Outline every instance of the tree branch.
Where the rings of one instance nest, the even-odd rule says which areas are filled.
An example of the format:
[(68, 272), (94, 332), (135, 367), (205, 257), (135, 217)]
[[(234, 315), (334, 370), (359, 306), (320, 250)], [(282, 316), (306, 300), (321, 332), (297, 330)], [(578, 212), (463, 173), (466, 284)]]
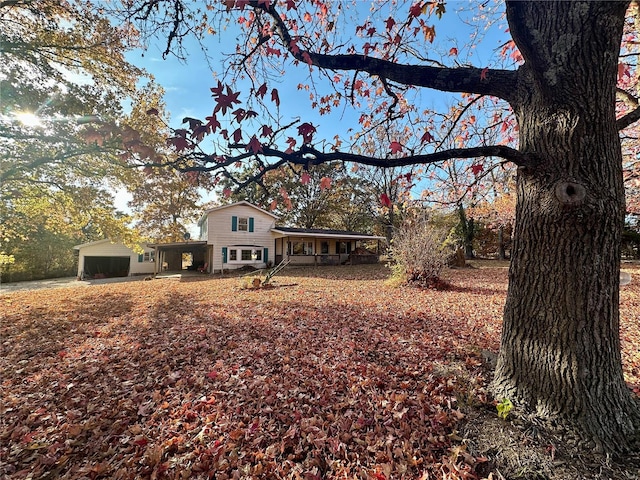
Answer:
[[(238, 162), (254, 156), (271, 157), (279, 160), (269, 164), (264, 164), (260, 174), (252, 179), (260, 178), (264, 173), (288, 164), (308, 166), (338, 161), (357, 163), (363, 165), (385, 168), (399, 167), (422, 164), (431, 164), (457, 158), (499, 157), (522, 167), (530, 167), (535, 165), (535, 158), (510, 147), (499, 145), (451, 149), (441, 151), (428, 154), (412, 155), (394, 159), (376, 158), (364, 155), (342, 152), (322, 152), (309, 145), (304, 145), (296, 151), (288, 152), (264, 146), (261, 153), (252, 153), (246, 152), (239, 155), (222, 158), (208, 155), (197, 155), (197, 159), (190, 155), (170, 164), (181, 172), (195, 171), (214, 172), (218, 170), (224, 170)], [(230, 149), (247, 150), (248, 146), (244, 144), (231, 144)], [(166, 166), (169, 164), (148, 164), (152, 166)], [(208, 162), (214, 165), (207, 166)]]
[(254, 9), (263, 11), (272, 17), (276, 32), (289, 52), (298, 60), (324, 69), (350, 71), (362, 71), (400, 84), (423, 87), (449, 92), (462, 92), (496, 96), (509, 102), (515, 99), (517, 72), (509, 70), (485, 69), (470, 67), (449, 68), (395, 63), (391, 61), (360, 55), (344, 54), (328, 55), (301, 50), (297, 41), (293, 39), (284, 21), (273, 4), (256, 0), (249, 3)]
[(622, 130), (639, 120), (640, 120), (640, 105), (633, 110), (617, 120), (616, 122), (616, 126), (618, 130)]

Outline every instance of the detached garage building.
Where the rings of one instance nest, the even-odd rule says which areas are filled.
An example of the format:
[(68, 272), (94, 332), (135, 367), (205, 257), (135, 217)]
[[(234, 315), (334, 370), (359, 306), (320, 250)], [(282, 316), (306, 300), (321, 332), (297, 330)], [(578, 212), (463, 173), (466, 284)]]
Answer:
[(100, 278), (123, 277), (137, 275), (153, 274), (155, 270), (155, 253), (153, 248), (143, 245), (144, 252), (140, 254), (120, 242), (114, 243), (107, 239), (74, 246), (73, 248), (79, 251), (78, 266), (78, 279), (93, 278)]

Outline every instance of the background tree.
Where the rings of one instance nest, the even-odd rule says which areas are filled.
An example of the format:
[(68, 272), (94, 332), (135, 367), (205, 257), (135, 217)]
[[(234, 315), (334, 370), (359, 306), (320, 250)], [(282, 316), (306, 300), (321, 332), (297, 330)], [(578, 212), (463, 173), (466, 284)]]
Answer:
[(135, 235), (128, 227), (129, 218), (116, 213), (110, 188), (120, 181), (124, 173), (119, 155), (123, 151), (122, 138), (117, 133), (116, 119), (122, 116), (121, 101), (133, 93), (141, 72), (123, 59), (129, 31), (111, 26), (107, 19), (91, 11), (85, 3), (17, 0), (0, 3), (0, 40), (2, 44), (2, 61), (0, 65), (0, 89), (2, 93), (2, 113), (0, 117), (0, 180), (2, 184), (0, 236), (3, 250), (16, 258), (11, 268), (14, 280), (69, 273), (73, 266), (71, 245), (109, 235), (135, 244)]
[[(616, 114), (616, 97), (621, 43), (626, 21), (634, 21), (628, 2), (566, 2), (506, 1), (506, 13), (511, 39), (522, 60), (509, 68), (457, 66), (454, 61), (433, 61), (425, 57), (426, 46), (435, 38), (434, 19), (447, 13), (444, 3), (395, 4), (390, 12), (384, 2), (366, 11), (364, 19), (346, 26), (356, 15), (343, 15), (342, 4), (248, 1), (211, 5), (212, 15), (237, 21), (243, 30), (235, 61), (238, 74), (254, 79), (250, 109), (264, 101), (279, 103), (277, 91), (267, 98), (269, 75), (258, 81), (259, 67), (276, 64), (279, 71), (300, 68), (333, 78), (329, 102), (377, 96), (376, 116), (392, 121), (421, 115), (407, 97), (423, 88), (495, 97), (507, 103), (515, 114), (519, 148), (485, 143), (413, 155), (397, 159), (373, 158), (338, 149), (337, 143), (320, 145), (314, 141), (315, 131), (308, 122), (298, 124), (287, 149), (279, 148), (274, 139), (233, 113), (240, 130), (227, 150), (206, 155), (190, 149), (196, 144), (189, 136), (217, 132), (217, 119), (242, 102), (232, 83), (220, 83), (213, 88), (215, 107), (211, 117), (173, 140), (189, 162), (200, 162), (200, 166), (175, 164), (180, 168), (216, 171), (252, 157), (270, 169), (286, 164), (313, 165), (337, 160), (388, 167), (439, 162), (449, 159), (499, 157), (518, 166), (516, 217), (501, 347), (492, 389), (496, 398), (509, 398), (519, 407), (556, 420), (583, 437), (586, 445), (613, 452), (632, 451), (640, 433), (640, 407), (623, 380), (619, 336), (619, 293), (620, 243), (625, 211), (622, 155), (619, 132), (640, 119), (640, 107)], [(169, 43), (190, 27), (179, 22), (187, 16), (170, 23)], [(150, 11), (171, 17), (173, 10), (151, 1), (159, 9)], [(369, 86), (357, 82), (360, 76), (370, 78)], [(274, 124), (269, 131), (288, 135)]]
[[(141, 235), (156, 242), (167, 242), (182, 241), (190, 226), (195, 224), (202, 213), (201, 203), (202, 197), (199, 190), (212, 188), (207, 175), (200, 175), (195, 172), (184, 174), (172, 169), (157, 166), (144, 168), (127, 168), (121, 185), (130, 192), (132, 199), (127, 203), (133, 213), (136, 229)], [(138, 134), (137, 141), (151, 150), (157, 163), (171, 162), (176, 153), (167, 147), (166, 142), (169, 130), (162, 118), (166, 116), (163, 98), (164, 90), (152, 81), (134, 95), (133, 109), (122, 122)]]
[[(412, 198), (412, 190), (422, 177), (423, 169), (416, 165), (412, 165), (390, 168), (385, 168), (370, 166), (360, 166), (356, 163), (353, 169), (357, 176), (365, 180), (377, 204), (377, 214), (378, 233), (385, 236), (389, 245), (393, 237), (394, 230), (400, 227), (404, 220), (407, 206)], [(412, 148), (412, 131), (406, 126), (401, 131), (394, 125), (389, 126), (378, 126), (358, 135), (357, 142), (354, 146), (354, 151), (359, 154), (379, 158), (401, 158), (404, 154), (405, 149)], [(386, 147), (395, 142), (393, 149)]]
[(373, 229), (372, 194), (366, 187), (364, 180), (350, 174), (340, 161), (308, 167), (293, 166), (271, 171), (263, 175), (258, 183), (242, 186), (240, 190), (235, 190), (239, 183), (243, 184), (246, 179), (255, 178), (258, 166), (249, 166), (232, 179), (224, 178), (218, 184), (218, 198), (226, 198), (226, 202), (248, 201), (271, 211), (280, 217), (280, 222), (286, 225), (304, 228), (329, 228), (356, 231), (367, 233)]

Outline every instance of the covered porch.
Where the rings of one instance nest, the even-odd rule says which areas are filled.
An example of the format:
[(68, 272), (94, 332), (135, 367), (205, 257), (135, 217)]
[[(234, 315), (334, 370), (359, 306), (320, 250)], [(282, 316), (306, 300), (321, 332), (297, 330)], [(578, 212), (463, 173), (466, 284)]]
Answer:
[(276, 227), (271, 230), (275, 238), (275, 264), (287, 259), (291, 265), (332, 265), (378, 263), (381, 249), (381, 242), (386, 241), (384, 237), (347, 231), (320, 229), (307, 229), (284, 227)]

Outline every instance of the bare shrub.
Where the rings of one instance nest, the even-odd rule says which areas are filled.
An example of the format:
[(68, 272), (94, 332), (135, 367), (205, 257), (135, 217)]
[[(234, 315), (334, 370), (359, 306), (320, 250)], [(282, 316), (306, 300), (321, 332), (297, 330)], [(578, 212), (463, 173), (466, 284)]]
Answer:
[(392, 262), (393, 277), (403, 278), (405, 283), (416, 283), (424, 286), (435, 287), (439, 285), (441, 272), (446, 265), (448, 254), (444, 244), (447, 233), (444, 229), (437, 227), (430, 221), (427, 212), (412, 218), (408, 219), (395, 232), (390, 251)]

